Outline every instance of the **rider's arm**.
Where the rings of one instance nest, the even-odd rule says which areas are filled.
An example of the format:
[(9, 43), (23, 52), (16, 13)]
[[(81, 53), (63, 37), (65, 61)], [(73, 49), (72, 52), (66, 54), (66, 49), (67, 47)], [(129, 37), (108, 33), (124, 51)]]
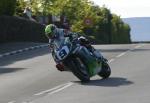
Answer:
[(50, 48), (53, 48), (54, 44), (54, 40), (53, 39), (49, 39), (49, 44)]

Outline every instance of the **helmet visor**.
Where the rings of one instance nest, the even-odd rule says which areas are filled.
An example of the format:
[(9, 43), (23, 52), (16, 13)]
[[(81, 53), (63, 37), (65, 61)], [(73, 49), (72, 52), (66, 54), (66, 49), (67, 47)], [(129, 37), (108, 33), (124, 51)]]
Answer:
[(51, 26), (50, 25), (46, 26), (45, 31), (45, 33), (46, 35), (51, 34), (52, 30), (51, 31)]

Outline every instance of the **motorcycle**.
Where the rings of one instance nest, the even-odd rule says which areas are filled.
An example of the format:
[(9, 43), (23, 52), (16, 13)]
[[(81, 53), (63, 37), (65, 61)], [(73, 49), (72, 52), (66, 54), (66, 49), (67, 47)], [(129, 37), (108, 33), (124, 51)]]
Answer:
[(65, 66), (65, 69), (69, 70), (79, 79), (83, 82), (89, 82), (91, 77), (98, 75), (104, 79), (109, 77), (111, 73), (111, 69), (106, 60), (104, 60), (98, 61), (96, 57), (94, 56), (93, 55), (86, 47), (79, 44), (76, 39), (72, 40), (71, 41), (70, 37), (65, 37), (65, 39), (64, 41), (58, 49), (58, 47), (54, 47), (52, 54)]

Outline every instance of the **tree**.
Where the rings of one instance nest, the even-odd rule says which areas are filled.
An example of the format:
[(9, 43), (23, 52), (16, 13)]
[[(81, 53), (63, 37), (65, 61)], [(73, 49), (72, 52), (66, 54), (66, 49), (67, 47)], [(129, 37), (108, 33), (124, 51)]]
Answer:
[(118, 16), (114, 14), (112, 20), (112, 43), (131, 43), (130, 32), (131, 29), (129, 25), (124, 23), (119, 16)]
[(23, 12), (27, 4), (24, 0), (17, 0), (16, 3), (16, 10), (15, 14), (19, 16), (23, 16)]
[(0, 0), (0, 15), (7, 15), (12, 16), (15, 12), (16, 0)]
[[(111, 13), (110, 10), (105, 7), (106, 6), (100, 7), (98, 6), (88, 0), (29, 0), (25, 2), (23, 1), (25, 0), (18, 0), (19, 4), (20, 3), (19, 7), (22, 8), (23, 8), (27, 5), (29, 5), (31, 8), (34, 15), (42, 15), (46, 16), (50, 14), (52, 15), (59, 16), (64, 16), (68, 19), (71, 26), (71, 30), (75, 32), (79, 32), (82, 34), (83, 34), (93, 37), (91, 38), (96, 38), (97, 42), (102, 43), (130, 43), (130, 27), (122, 21), (120, 17), (116, 15)], [(90, 18), (91, 22), (92, 21), (90, 25), (85, 25), (85, 22), (84, 22), (86, 18)]]

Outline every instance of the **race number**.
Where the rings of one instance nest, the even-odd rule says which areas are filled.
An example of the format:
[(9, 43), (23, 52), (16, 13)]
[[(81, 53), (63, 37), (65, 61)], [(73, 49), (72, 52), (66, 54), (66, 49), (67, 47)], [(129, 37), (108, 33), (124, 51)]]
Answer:
[(57, 52), (57, 56), (59, 60), (61, 60), (65, 58), (69, 53), (69, 48), (67, 46), (63, 46), (65, 47), (61, 47), (63, 48), (61, 49)]

